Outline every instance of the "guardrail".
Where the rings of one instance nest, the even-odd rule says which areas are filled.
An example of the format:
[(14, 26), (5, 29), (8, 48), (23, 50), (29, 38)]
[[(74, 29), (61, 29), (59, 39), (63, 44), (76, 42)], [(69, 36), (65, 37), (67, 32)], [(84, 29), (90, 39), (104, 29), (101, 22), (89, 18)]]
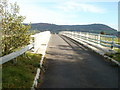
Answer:
[[(33, 47), (37, 47), (38, 45), (36, 44), (39, 44), (39, 49), (34, 48), (34, 52), (35, 50), (37, 54), (38, 53), (42, 54), (42, 56), (40, 62), (40, 68), (37, 69), (37, 73), (34, 79), (33, 86), (32, 84), (32, 89), (30, 90), (35, 90), (34, 87), (37, 87), (38, 81), (38, 80), (40, 77), (41, 70), (44, 58), (46, 53), (46, 48), (47, 50), (48, 43), (50, 39), (51, 35), (50, 31), (46, 31), (40, 34), (41, 39), (35, 38), (37, 39), (34, 38), (36, 42), (35, 46)], [(36, 35), (32, 36), (32, 37), (36, 37), (34, 36)]]
[(42, 49), (40, 48), (41, 46), (41, 45), (46, 43), (47, 42), (49, 41), (44, 39), (46, 38), (44, 37), (48, 37), (49, 36), (50, 38), (50, 31), (44, 31), (46, 32), (42, 32), (34, 35), (31, 35), (31, 39), (33, 37), (34, 38), (33, 42), (32, 40), (29, 42), (32, 43), (19, 50), (9, 54), (2, 57), (0, 57), (0, 65), (5, 63), (6, 62), (7, 62), (21, 55), (32, 48), (33, 48), (34, 53), (36, 53), (39, 48)]
[(11, 60), (21, 55), (25, 52), (29, 50), (33, 47), (33, 44), (31, 44), (26, 46), (20, 50), (17, 51), (4, 56), (0, 58), (0, 64), (2, 64)]
[(40, 61), (40, 68), (37, 69), (37, 73), (34, 79), (33, 84), (31, 88), (31, 90), (35, 90), (34, 86), (35, 87), (37, 87), (38, 81), (38, 80), (40, 77), (41, 69), (45, 55), (46, 50), (48, 45), (49, 40), (51, 36), (51, 35), (50, 31), (46, 31), (44, 32), (38, 33), (34, 35), (31, 35), (31, 38), (30, 43), (32, 43), (19, 50), (15, 52), (9, 54), (2, 57), (0, 57), (0, 65), (5, 63), (6, 62), (7, 62), (21, 55), (27, 51), (31, 49), (35, 52), (33, 53), (37, 53), (42, 54), (42, 57)]
[(117, 37), (116, 36), (108, 35), (104, 35), (93, 33), (83, 32), (79, 32), (67, 31), (63, 31), (58, 34), (60, 34), (73, 38), (73, 37), (77, 39), (84, 39), (84, 40), (99, 44), (103, 46), (113, 48), (113, 47), (118, 48), (120, 48), (120, 45), (116, 44), (115, 40)]
[[(50, 31), (43, 31), (45, 32), (38, 33), (34, 35), (30, 36), (34, 38), (33, 43), (34, 41), (34, 51), (35, 53), (38, 52), (38, 48), (42, 49), (41, 50), (41, 55), (42, 53), (43, 46), (46, 46), (46, 44), (49, 40), (51, 33), (50, 35)], [(39, 52), (40, 52), (40, 51), (39, 50)]]

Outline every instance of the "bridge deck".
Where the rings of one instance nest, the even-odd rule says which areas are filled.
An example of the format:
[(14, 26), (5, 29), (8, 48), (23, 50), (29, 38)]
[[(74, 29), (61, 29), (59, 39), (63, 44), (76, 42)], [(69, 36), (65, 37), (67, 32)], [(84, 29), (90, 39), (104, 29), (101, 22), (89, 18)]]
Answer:
[(52, 35), (47, 49), (47, 53), (46, 57), (47, 57), (46, 63), (47, 65), (47, 69), (44, 75), (43, 82), (40, 88), (118, 88), (118, 67), (111, 66), (108, 62), (105, 61), (103, 57), (100, 56), (93, 52), (81, 45), (76, 43), (75, 42), (64, 37), (62, 37), (62, 38), (57, 35)]

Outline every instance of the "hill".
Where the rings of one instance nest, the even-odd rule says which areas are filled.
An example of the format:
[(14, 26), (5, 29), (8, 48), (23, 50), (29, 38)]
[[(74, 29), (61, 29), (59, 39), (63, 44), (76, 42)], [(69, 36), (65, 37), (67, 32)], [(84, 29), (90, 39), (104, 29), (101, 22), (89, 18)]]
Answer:
[(31, 29), (29, 30), (35, 30), (44, 31), (48, 31), (46, 30), (53, 32), (53, 33), (57, 33), (61, 31), (67, 31), (65, 30), (72, 31), (80, 31), (85, 32), (100, 33), (102, 31), (106, 33), (107, 34), (116, 34), (117, 32), (118, 31), (106, 25), (102, 24), (96, 24), (82, 25), (60, 25), (45, 23), (32, 23), (31, 25)]

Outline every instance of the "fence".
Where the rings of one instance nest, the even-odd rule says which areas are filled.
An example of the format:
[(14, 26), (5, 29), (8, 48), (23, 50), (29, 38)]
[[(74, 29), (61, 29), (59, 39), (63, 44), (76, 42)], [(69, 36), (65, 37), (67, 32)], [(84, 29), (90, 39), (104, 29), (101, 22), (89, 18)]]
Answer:
[(4, 63), (9, 61), (21, 55), (32, 48), (33, 48), (34, 52), (36, 52), (41, 46), (41, 44), (44, 44), (46, 40), (45, 41), (45, 37), (51, 36), (50, 35), (50, 31), (47, 31), (43, 32), (30, 36), (34, 38), (34, 40), (35, 41), (31, 42), (32, 43), (28, 45), (23, 48), (22, 49), (15, 52), (9, 54), (2, 57), (0, 57), (0, 64), (4, 64)]
[(96, 43), (103, 46), (113, 48), (113, 47), (118, 48), (120, 48), (120, 45), (116, 44), (118, 43), (117, 40), (118, 39), (117, 36), (107, 35), (103, 35), (94, 33), (82, 32), (75, 32), (67, 31), (63, 31), (61, 32), (60, 33), (60, 34), (73, 38), (77, 39), (81, 39), (95, 43)]
[(0, 64), (2, 64), (9, 61), (10, 60), (11, 60), (21, 55), (25, 52), (29, 50), (33, 47), (33, 44), (32, 44), (25, 46), (25, 47), (18, 51), (11, 53), (0, 58)]

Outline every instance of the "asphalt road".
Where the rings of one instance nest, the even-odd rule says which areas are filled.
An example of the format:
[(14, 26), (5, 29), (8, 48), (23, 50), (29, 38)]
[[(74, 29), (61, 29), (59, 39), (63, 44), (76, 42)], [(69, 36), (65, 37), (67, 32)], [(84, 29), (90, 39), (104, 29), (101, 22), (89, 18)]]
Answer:
[(104, 60), (104, 58), (91, 51), (87, 48), (71, 40), (66, 38), (67, 37), (62, 37), (62, 38), (57, 35), (52, 34), (47, 50), (47, 56), (46, 54), (47, 59), (46, 61), (47, 67), (46, 71), (44, 75), (43, 82), (41, 86), (38, 88), (118, 88), (120, 82), (118, 77), (119, 75), (119, 67), (115, 67), (110, 64)]

